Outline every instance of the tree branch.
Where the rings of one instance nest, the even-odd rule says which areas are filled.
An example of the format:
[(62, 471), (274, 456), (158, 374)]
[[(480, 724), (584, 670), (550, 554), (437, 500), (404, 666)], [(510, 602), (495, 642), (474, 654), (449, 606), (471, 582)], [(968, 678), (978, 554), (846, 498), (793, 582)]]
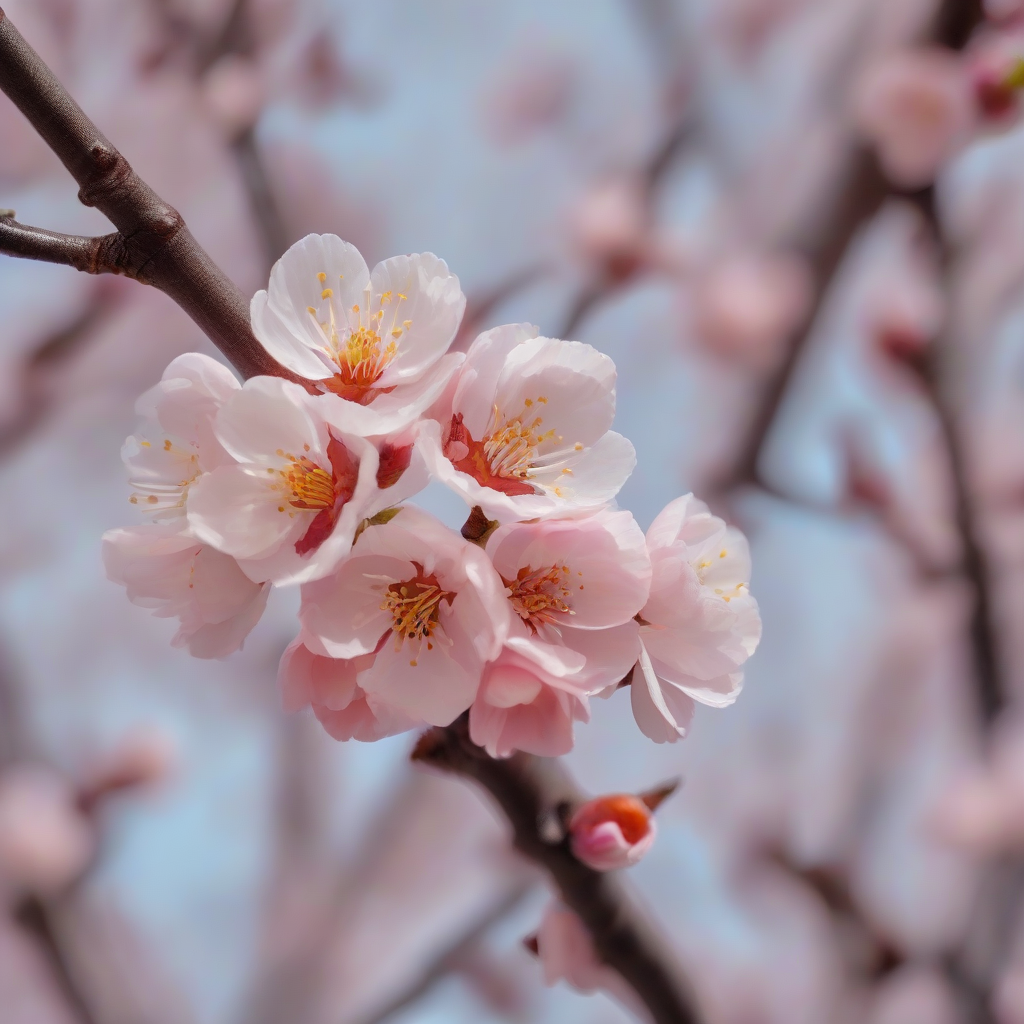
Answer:
[[(252, 335), (247, 301), (192, 237), (180, 215), (153, 192), (89, 120), (0, 9), (0, 88), (11, 98), (79, 183), (79, 200), (102, 211), (117, 228), (117, 234), (94, 239), (65, 235), (15, 224), (12, 214), (0, 219), (0, 252), (61, 263), (91, 272), (115, 271), (159, 288), (180, 305), (244, 376), (266, 374), (298, 379), (269, 356)], [(469, 741), (465, 717), (446, 729), (431, 730), (420, 743), (418, 759), (473, 778), (488, 789), (511, 820), (518, 849), (550, 871), (564, 898), (590, 929), (599, 955), (634, 987), (658, 1024), (690, 1024), (697, 1019), (689, 992), (659, 939), (630, 905), (628, 897), (615, 878), (594, 872), (573, 858), (563, 828), (552, 842), (543, 825), (582, 798), (558, 763), (521, 754), (505, 761), (492, 760)]]
[(518, 753), (506, 760), (493, 760), (469, 739), (466, 714), (449, 727), (432, 729), (423, 735), (413, 754), (414, 760), (473, 779), (490, 793), (512, 824), (514, 847), (550, 872), (564, 903), (576, 913), (589, 930), (599, 957), (626, 980), (650, 1011), (655, 1024), (695, 1024), (699, 1020), (692, 995), (663, 940), (633, 906), (629, 896), (614, 874), (595, 872), (573, 856), (564, 824), (567, 814), (585, 799), (559, 761)]
[(61, 263), (91, 272), (115, 271), (158, 288), (176, 302), (245, 377), (267, 374), (303, 381), (270, 357), (252, 334), (247, 300), (195, 240), (178, 211), (162, 200), (132, 169), (125, 159), (89, 120), (38, 55), (21, 36), (4, 12), (0, 9), (0, 88), (17, 106), (77, 181), (81, 203), (98, 208), (117, 227), (117, 234), (98, 239), (85, 239), (14, 225), (8, 217), (0, 234), (0, 252)]

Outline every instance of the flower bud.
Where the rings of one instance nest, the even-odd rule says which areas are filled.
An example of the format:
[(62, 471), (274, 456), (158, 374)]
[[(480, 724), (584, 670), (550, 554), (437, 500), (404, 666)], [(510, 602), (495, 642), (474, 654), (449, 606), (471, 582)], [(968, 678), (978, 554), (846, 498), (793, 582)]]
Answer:
[(94, 851), (95, 838), (87, 820), (75, 805), (74, 795), (70, 787), (56, 774), (35, 766), (19, 766), (8, 770), (0, 778), (0, 880), (11, 888), (45, 895), (63, 888), (83, 872)]
[(572, 850), (577, 859), (596, 871), (608, 871), (630, 866), (638, 862), (653, 845), (656, 833), (656, 825), (650, 809), (641, 798), (629, 795), (601, 796), (582, 805), (571, 818), (569, 827)]

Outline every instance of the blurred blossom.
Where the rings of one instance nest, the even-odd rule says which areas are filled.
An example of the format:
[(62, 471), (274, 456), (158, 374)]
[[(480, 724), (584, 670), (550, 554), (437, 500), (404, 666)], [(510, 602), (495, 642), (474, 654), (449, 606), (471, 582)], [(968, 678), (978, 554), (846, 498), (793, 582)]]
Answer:
[(1024, 13), (1024, 2), (1020, 0), (984, 0), (984, 9), (987, 17), (996, 22), (1012, 20)]
[(0, 774), (0, 883), (17, 892), (27, 891), (41, 895), (50, 895), (70, 884), (85, 870), (94, 852), (95, 840), (92, 828), (78, 807), (74, 791), (60, 776), (42, 767), (18, 764)]
[(575, 811), (569, 823), (572, 851), (577, 858), (595, 870), (606, 871), (624, 868), (635, 864), (649, 851), (655, 840), (657, 828), (649, 807), (638, 797), (627, 795), (609, 795), (590, 800)]
[(203, 96), (210, 112), (229, 138), (236, 138), (252, 127), (258, 119), (265, 100), (265, 91), (262, 75), (253, 61), (237, 55), (226, 55), (218, 60), (207, 72), (202, 83)]
[(968, 67), (976, 103), (982, 116), (995, 127), (1005, 129), (1016, 119), (1020, 106), (1020, 91), (1024, 86), (1024, 30), (1016, 29), (982, 34), (968, 53)]
[(917, 966), (912, 964), (900, 968), (885, 978), (877, 987), (872, 998), (865, 1024), (958, 1024), (963, 1019), (955, 994), (951, 989), (949, 982), (939, 969), (928, 966)]
[(529, 44), (513, 48), (483, 95), (481, 112), (485, 130), (494, 142), (506, 146), (526, 143), (541, 130), (554, 125), (565, 116), (573, 98), (577, 75), (572, 59), (532, 39)]
[(644, 1019), (645, 1010), (638, 1005), (636, 996), (619, 974), (599, 961), (589, 933), (575, 913), (555, 900), (546, 908), (536, 937), (537, 949), (542, 965), (546, 984), (551, 985), (563, 980), (578, 991), (588, 993), (603, 990)]
[(933, 180), (940, 166), (969, 140), (975, 121), (974, 103), (970, 76), (962, 58), (947, 50), (920, 47), (899, 51), (879, 61), (866, 71), (854, 95), (854, 111), (859, 127), (875, 145), (884, 170), (897, 184), (910, 188), (920, 187)]
[(569, 211), (568, 234), (575, 252), (596, 270), (614, 279), (626, 279), (648, 261), (651, 229), (648, 202), (643, 183), (637, 175), (619, 174), (600, 180), (588, 188)]
[(937, 805), (933, 817), (934, 829), (945, 841), (973, 852), (990, 855), (1024, 850), (1024, 728), (1018, 719), (1001, 722), (995, 736), (988, 761), (954, 780)]
[(907, 259), (907, 272), (899, 278), (888, 277), (880, 285), (880, 292), (870, 313), (872, 334), (882, 350), (897, 359), (913, 359), (921, 356), (937, 336), (943, 324), (946, 305), (934, 271), (928, 273), (931, 268), (917, 267)]
[(809, 271), (803, 259), (786, 254), (761, 254), (745, 253), (725, 259), (698, 273), (692, 282), (690, 296), (694, 328), (702, 341), (723, 355), (757, 367), (771, 366), (777, 362), (783, 343), (806, 316), (811, 297), (811, 280)]

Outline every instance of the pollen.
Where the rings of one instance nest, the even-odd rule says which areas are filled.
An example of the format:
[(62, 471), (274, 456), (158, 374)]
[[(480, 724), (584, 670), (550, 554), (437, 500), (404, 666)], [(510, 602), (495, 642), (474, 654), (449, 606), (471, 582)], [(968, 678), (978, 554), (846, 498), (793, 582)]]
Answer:
[(327, 276), (325, 272), (318, 272), (317, 277), (320, 283), (323, 284), (326, 282)]
[[(299, 457), (288, 455), (289, 465), (284, 469), (278, 471), (282, 479), (284, 488), (291, 495), (288, 504), (297, 509), (322, 511), (333, 507), (336, 499), (333, 478), (330, 473), (305, 456)], [(279, 511), (285, 511), (284, 506), (279, 506)]]
[(536, 569), (529, 566), (520, 568), (514, 580), (503, 579), (508, 598), (514, 610), (535, 634), (542, 625), (556, 623), (560, 616), (575, 614), (568, 601), (571, 591), (569, 581), (570, 571), (567, 566), (552, 565)]
[[(392, 614), (392, 631), (395, 637), (395, 649), (400, 650), (404, 642), (421, 643), (426, 640), (428, 651), (433, 649), (432, 640), (443, 628), (439, 618), (443, 602), (452, 603), (456, 594), (444, 590), (435, 574), (426, 575), (418, 564), (414, 563), (419, 571), (414, 578), (390, 584), (384, 594), (381, 609)], [(414, 667), (417, 663), (415, 656), (410, 663)]]
[(333, 298), (333, 289), (329, 288), (325, 288), (321, 294), (321, 299), (325, 300)]
[(719, 559), (724, 559), (727, 555), (727, 551), (728, 550), (724, 549), (719, 553)]

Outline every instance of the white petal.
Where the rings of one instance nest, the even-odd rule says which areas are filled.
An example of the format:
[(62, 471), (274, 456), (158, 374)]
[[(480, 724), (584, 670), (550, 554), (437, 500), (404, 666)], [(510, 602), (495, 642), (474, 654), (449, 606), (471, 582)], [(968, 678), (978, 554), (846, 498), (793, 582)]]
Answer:
[[(387, 386), (416, 379), (441, 358), (451, 344), (462, 318), (466, 301), (456, 276), (450, 272), (444, 261), (429, 252), (391, 258), (377, 265), (370, 278), (372, 312), (382, 309), (384, 313), (379, 332), (385, 340), (392, 338), (391, 330), (403, 331), (396, 341), (396, 355), (381, 377), (380, 386)], [(379, 296), (391, 292), (391, 301), (382, 305)]]
[(675, 714), (666, 701), (661, 686), (646, 651), (641, 647), (639, 663), (640, 672), (634, 672), (631, 688), (631, 701), (633, 713), (639, 727), (644, 734), (657, 743), (674, 742), (683, 736), (692, 717), (693, 705), (691, 700), (688, 714), (686, 704), (676, 701)]
[(538, 328), (526, 323), (499, 326), (479, 335), (469, 348), (453, 399), (453, 411), (463, 415), (463, 421), (473, 438), (481, 439), (491, 423), (496, 390), (506, 360), (514, 348), (538, 336)]
[(261, 558), (276, 551), (283, 544), (293, 542), (301, 537), (315, 513), (292, 508), (258, 471), (249, 471), (238, 465), (222, 467), (203, 476), (191, 486), (188, 505), (188, 522), (197, 537), (221, 551), (239, 559)]
[(279, 466), (282, 460), (279, 451), (298, 457), (306, 456), (328, 469), (326, 450), (329, 438), (325, 423), (311, 415), (314, 400), (298, 385), (278, 378), (257, 377), (251, 379), (220, 409), (215, 424), (217, 437), (226, 450), (238, 461), (263, 466)]

